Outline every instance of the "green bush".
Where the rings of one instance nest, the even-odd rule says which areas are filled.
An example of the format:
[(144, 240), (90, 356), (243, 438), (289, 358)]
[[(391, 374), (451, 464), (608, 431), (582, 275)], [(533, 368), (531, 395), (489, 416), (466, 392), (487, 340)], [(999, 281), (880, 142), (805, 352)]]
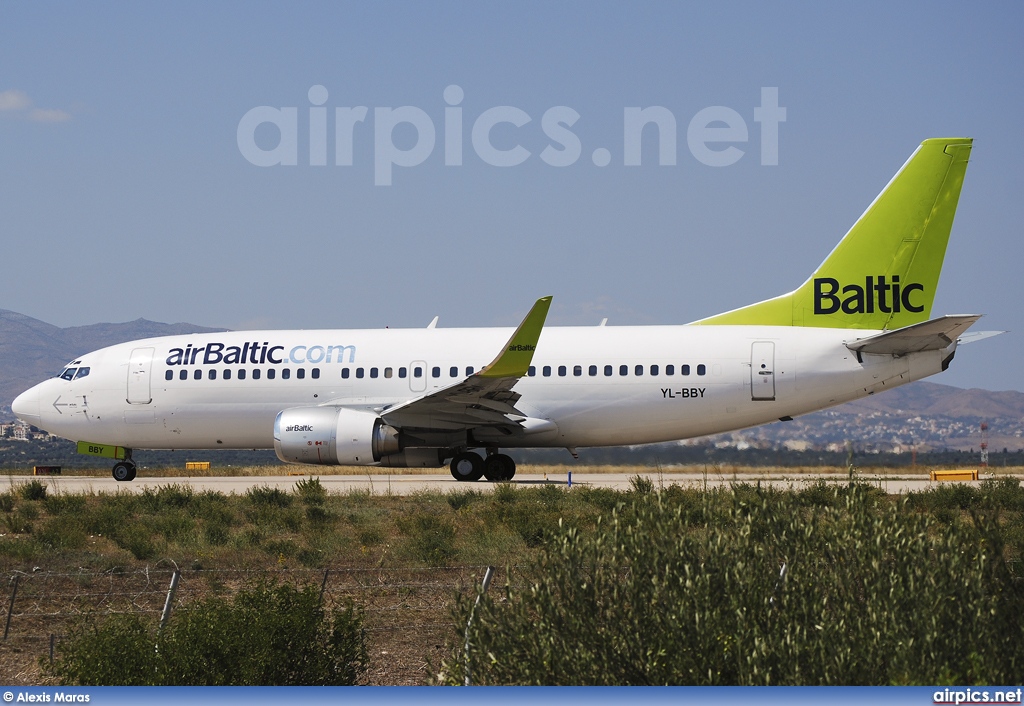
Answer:
[(318, 477), (314, 477), (307, 479), (302, 479), (295, 483), (295, 487), (302, 501), (308, 506), (318, 506), (323, 505), (326, 500), (327, 495), (326, 490), (321, 483)]
[(649, 494), (654, 492), (654, 483), (649, 477), (637, 474), (629, 478), (629, 480), (631, 491), (637, 494)]
[(253, 486), (248, 489), (245, 494), (248, 499), (256, 506), (267, 506), (279, 508), (285, 508), (289, 506), (293, 500), (291, 495), (277, 488), (272, 488), (268, 486)]
[(23, 499), (33, 501), (46, 500), (47, 486), (36, 479), (34, 479), (17, 487), (18, 491)]
[[(477, 609), (470, 638), (473, 684), (625, 685), (656, 684), (869, 684), (1014, 682), (1024, 670), (1024, 587), (1012, 580), (1004, 559), (1002, 530), (992, 519), (976, 514), (972, 521), (942, 527), (931, 515), (909, 512), (905, 502), (881, 503), (866, 487), (846, 487), (824, 506), (797, 495), (748, 487), (705, 495), (703, 508), (664, 502), (660, 493), (642, 496), (625, 512), (617, 512), (586, 535), (570, 528), (555, 537), (526, 570), (526, 586), (488, 593)], [(462, 596), (455, 614), (456, 644), (461, 645), (474, 595)], [(462, 683), (465, 668), (460, 650), (443, 665), (447, 681)]]
[(296, 587), (263, 583), (240, 591), (232, 601), (212, 596), (175, 612), (162, 634), (139, 615), (114, 615), (102, 621), (92, 618), (75, 626), (60, 646), (59, 657), (51, 666), (43, 665), (44, 671), (66, 685), (354, 685), (366, 668), (368, 661), (361, 611), (351, 605), (328, 612), (320, 605), (319, 586)]

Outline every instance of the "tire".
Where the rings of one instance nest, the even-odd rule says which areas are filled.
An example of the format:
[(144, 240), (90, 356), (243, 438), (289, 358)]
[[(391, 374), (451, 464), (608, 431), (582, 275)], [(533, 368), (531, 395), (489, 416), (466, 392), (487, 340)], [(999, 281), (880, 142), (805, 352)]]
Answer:
[(450, 470), (452, 475), (456, 480), (469, 482), (479, 480), (484, 474), (484, 461), (479, 455), (473, 452), (463, 452), (455, 455), (450, 464)]
[(137, 469), (135, 465), (132, 465), (131, 468), (130, 473), (130, 477), (126, 480), (130, 481), (134, 481), (136, 479), (137, 473)]
[(484, 464), (484, 475), (490, 482), (506, 482), (512, 480), (515, 474), (516, 469), (516, 465), (514, 461), (510, 456), (503, 454), (492, 454), (485, 459)]
[(112, 468), (112, 475), (116, 482), (125, 482), (133, 480), (135, 476), (135, 468), (133, 464), (123, 462), (119, 462)]

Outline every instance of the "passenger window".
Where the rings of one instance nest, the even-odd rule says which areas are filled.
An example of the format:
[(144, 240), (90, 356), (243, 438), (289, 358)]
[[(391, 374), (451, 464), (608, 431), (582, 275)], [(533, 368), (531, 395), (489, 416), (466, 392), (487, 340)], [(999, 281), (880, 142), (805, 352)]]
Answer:
[(311, 372), (311, 377), (314, 379), (319, 379), (320, 377), (320, 369), (318, 368), (314, 368)]
[(169, 381), (173, 379), (173, 371), (168, 369), (165, 373), (165, 380)]
[(67, 381), (71, 381), (74, 377), (74, 376), (78, 368), (66, 368), (60, 375), (59, 377)]
[(681, 374), (684, 376), (689, 376), (690, 374), (690, 366), (687, 364), (685, 364), (681, 366)]
[(391, 379), (393, 376), (393, 368), (387, 366), (384, 370), (384, 377), (387, 379)]
[(398, 377), (404, 380), (407, 376), (407, 368), (405, 367), (400, 367), (398, 370)]
[(182, 380), (187, 380), (188, 375), (187, 370), (181, 370), (179, 373), (179, 379)]
[(364, 369), (360, 367), (356, 369), (356, 378), (361, 379), (364, 377)]
[(454, 378), (458, 376), (458, 369), (455, 365), (450, 368), (450, 377)]
[(471, 376), (474, 372), (474, 367), (472, 366), (467, 366), (466, 369), (466, 376)]
[(651, 365), (650, 368), (650, 374), (653, 376), (657, 376), (659, 373), (659, 366), (657, 365)]
[(276, 369), (272, 368), (269, 368), (267, 372), (267, 379), (271, 380), (276, 378)]
[(703, 364), (699, 364), (697, 367), (697, 375), (702, 376), (706, 374), (706, 366)]
[(379, 373), (378, 368), (374, 367), (370, 367), (370, 378), (375, 379), (377, 378)]
[(281, 372), (281, 377), (286, 380), (291, 378), (290, 377), (290, 372), (291, 372), (289, 368), (284, 368)]
[(581, 376), (582, 374), (582, 366), (578, 365), (575, 365), (573, 371), (574, 376)]
[(246, 369), (239, 369), (237, 372), (237, 378), (238, 380), (242, 380), (246, 379)]
[(642, 376), (643, 374), (643, 366), (641, 365), (636, 365), (634, 371), (636, 376)]
[(423, 368), (422, 368), (418, 366), (414, 368), (413, 373), (414, 378), (419, 378), (423, 376)]
[(669, 376), (670, 376), (674, 375), (675, 371), (675, 369), (674, 365), (670, 364), (669, 364), (665, 366), (665, 374)]
[(612, 376), (613, 374), (613, 366), (609, 365), (605, 365), (604, 368), (604, 375), (607, 376)]
[(558, 367), (558, 375), (561, 376), (566, 376), (567, 372), (567, 367), (563, 365)]
[(252, 379), (256, 380), (260, 379), (261, 375), (261, 370), (259, 369), (254, 369), (252, 373)]
[(433, 379), (434, 378), (439, 378), (440, 376), (440, 367), (436, 366), (434, 366), (431, 371)]
[(620, 365), (619, 370), (619, 375), (622, 376), (627, 376), (628, 374), (628, 366), (626, 365)]
[(531, 365), (528, 369), (528, 373), (527, 373), (529, 377), (533, 377), (536, 376), (536, 367)]
[(596, 376), (598, 372), (598, 369), (596, 365), (590, 365), (589, 367), (589, 371), (588, 371), (590, 376)]
[(202, 378), (202, 372), (199, 368), (194, 371), (193, 378), (196, 380), (201, 380)]
[(229, 369), (225, 369), (222, 374), (223, 379), (227, 380), (231, 379), (231, 370)]
[(543, 366), (542, 373), (544, 377), (550, 377), (551, 375), (552, 370), (551, 366)]
[(80, 367), (75, 377), (76, 380), (88, 376), (90, 372), (90, 367)]
[(305, 377), (305, 370), (301, 368), (296, 370), (296, 375), (297, 379), (304, 379)]
[(350, 376), (350, 371), (347, 367), (342, 369), (341, 373), (341, 377), (344, 379), (348, 379)]

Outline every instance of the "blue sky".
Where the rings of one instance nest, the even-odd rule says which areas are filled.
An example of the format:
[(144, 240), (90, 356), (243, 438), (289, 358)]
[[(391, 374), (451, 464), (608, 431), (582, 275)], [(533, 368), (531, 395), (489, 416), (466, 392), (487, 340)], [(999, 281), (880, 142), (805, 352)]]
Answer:
[[(161, 4), (3, 3), (0, 7), (0, 221), (3, 243), (0, 306), (62, 326), (141, 318), (236, 328), (423, 326), (440, 314), (440, 325), (514, 325), (538, 296), (555, 295), (550, 322), (564, 325), (682, 323), (789, 291), (806, 279), (924, 137), (964, 135), (976, 140), (933, 313), (986, 313), (979, 329), (1024, 330), (1021, 302), (1024, 76), (1021, 3), (782, 3), (439, 3)], [(375, 110), (416, 107), (435, 126), (435, 144), (419, 165), (393, 168), (391, 186), (375, 185)], [(297, 164), (259, 167), (247, 160), (238, 144), (242, 117), (258, 106), (297, 109)], [(1017, 368), (1018, 333), (963, 348), (951, 370), (933, 380), (965, 387), (1024, 390)], [(701, 111), (717, 105), (735, 111), (748, 131), (735, 164), (708, 167), (687, 144), (688, 124)], [(640, 166), (624, 166), (624, 109), (660, 105), (677, 120), (676, 164), (660, 166), (657, 142), (645, 132)], [(531, 119), (520, 127), (499, 123), (490, 134), (495, 149), (524, 148), (530, 155), (518, 166), (493, 167), (474, 150), (472, 127), (490, 108), (513, 106)], [(566, 166), (551, 166), (540, 157), (546, 147), (563, 148), (543, 127), (543, 115), (559, 105), (575, 110), (579, 157)], [(762, 127), (754, 119), (764, 87), (776, 87), (787, 118), (778, 127), (778, 165), (762, 164)], [(329, 122), (326, 166), (310, 165), (310, 88), (322, 85)], [(446, 165), (446, 86), (462, 88), (462, 165)], [(334, 109), (367, 106), (367, 118), (352, 129), (352, 166), (335, 164)], [(396, 150), (411, 150), (423, 136), (401, 124), (390, 134)], [(263, 124), (251, 137), (262, 150), (277, 144), (275, 129)], [(608, 166), (594, 164), (597, 149), (608, 150)]]

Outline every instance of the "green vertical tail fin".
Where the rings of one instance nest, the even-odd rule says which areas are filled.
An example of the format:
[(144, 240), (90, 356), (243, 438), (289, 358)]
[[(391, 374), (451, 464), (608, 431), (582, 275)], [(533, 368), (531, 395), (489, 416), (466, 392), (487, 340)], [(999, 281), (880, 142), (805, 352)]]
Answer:
[(808, 280), (796, 290), (788, 294), (694, 322), (700, 325), (762, 325), (865, 329), (895, 329), (928, 320), (972, 144), (970, 138), (938, 138), (925, 140)]

